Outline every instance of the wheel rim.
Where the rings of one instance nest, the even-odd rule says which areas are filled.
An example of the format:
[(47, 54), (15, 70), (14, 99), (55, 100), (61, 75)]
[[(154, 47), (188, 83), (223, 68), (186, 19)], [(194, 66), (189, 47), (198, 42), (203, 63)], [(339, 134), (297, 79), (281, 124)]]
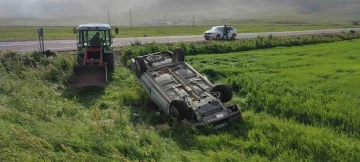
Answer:
[(170, 111), (169, 114), (174, 117), (177, 118), (179, 117), (179, 112), (176, 107), (172, 106), (171, 106), (170, 110), (168, 111)]
[(235, 39), (236, 37), (236, 35), (232, 35), (232, 39)]
[(214, 96), (214, 97), (220, 99), (218, 98), (222, 95), (221, 94), (218, 90), (217, 92), (211, 92), (211, 95)]
[(216, 91), (211, 93), (214, 97), (222, 101), (224, 97), (224, 95), (223, 95), (225, 92), (225, 90), (220, 89)]

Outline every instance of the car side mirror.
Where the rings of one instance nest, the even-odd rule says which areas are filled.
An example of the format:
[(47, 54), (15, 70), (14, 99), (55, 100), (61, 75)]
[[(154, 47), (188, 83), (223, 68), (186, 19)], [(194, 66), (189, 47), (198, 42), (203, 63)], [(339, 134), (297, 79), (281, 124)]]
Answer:
[(118, 34), (119, 33), (119, 29), (117, 28), (115, 28), (115, 33)]
[(73, 28), (73, 33), (76, 34), (77, 32), (77, 28), (75, 28), (77, 27)]

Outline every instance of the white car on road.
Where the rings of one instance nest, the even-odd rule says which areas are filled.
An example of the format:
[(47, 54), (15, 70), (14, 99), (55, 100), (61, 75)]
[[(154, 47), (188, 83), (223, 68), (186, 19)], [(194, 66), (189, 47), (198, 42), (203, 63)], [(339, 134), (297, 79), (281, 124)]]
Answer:
[[(219, 40), (222, 39), (223, 35), (223, 30), (224, 26), (213, 26), (215, 27), (211, 27), (213, 28), (209, 30), (204, 33), (204, 37), (206, 40), (213, 39)], [(227, 28), (229, 28), (228, 38), (234, 40), (236, 38), (237, 34), (237, 29), (234, 28), (230, 26), (227, 26)]]

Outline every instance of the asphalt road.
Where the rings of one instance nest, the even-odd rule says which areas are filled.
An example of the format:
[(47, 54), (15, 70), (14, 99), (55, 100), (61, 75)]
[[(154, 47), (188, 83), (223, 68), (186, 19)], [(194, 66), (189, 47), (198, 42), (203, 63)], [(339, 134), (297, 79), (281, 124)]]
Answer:
[[(114, 38), (114, 45), (122, 46), (131, 44), (131, 42), (139, 41), (142, 43), (148, 43), (155, 42), (159, 43), (176, 42), (180, 42), (199, 41), (204, 40), (203, 35), (190, 35), (186, 36), (170, 36), (148, 37), (141, 37), (119, 38)], [(360, 28), (344, 28), (342, 29), (337, 29), (315, 30), (296, 31), (278, 32), (274, 32), (252, 33), (240, 33), (237, 35), (237, 39), (250, 38), (261, 36), (266, 36), (270, 35), (277, 36), (282, 36), (303, 35), (314, 34), (327, 33), (331, 33), (350, 32), (351, 29), (357, 32), (360, 31)], [(20, 41), (18, 42), (0, 42), (0, 51), (3, 50), (30, 51), (39, 50), (39, 41)], [(58, 51), (76, 50), (76, 40), (50, 40), (48, 41), (44, 41), (45, 46), (45, 50)]]

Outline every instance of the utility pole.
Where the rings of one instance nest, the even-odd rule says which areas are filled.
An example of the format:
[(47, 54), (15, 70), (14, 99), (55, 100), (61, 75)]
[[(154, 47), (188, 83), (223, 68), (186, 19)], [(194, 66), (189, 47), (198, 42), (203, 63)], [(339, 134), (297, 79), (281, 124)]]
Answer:
[(130, 8), (130, 27), (132, 30), (132, 12)]
[(108, 14), (108, 22), (110, 26), (110, 16), (109, 12), (107, 12)]

